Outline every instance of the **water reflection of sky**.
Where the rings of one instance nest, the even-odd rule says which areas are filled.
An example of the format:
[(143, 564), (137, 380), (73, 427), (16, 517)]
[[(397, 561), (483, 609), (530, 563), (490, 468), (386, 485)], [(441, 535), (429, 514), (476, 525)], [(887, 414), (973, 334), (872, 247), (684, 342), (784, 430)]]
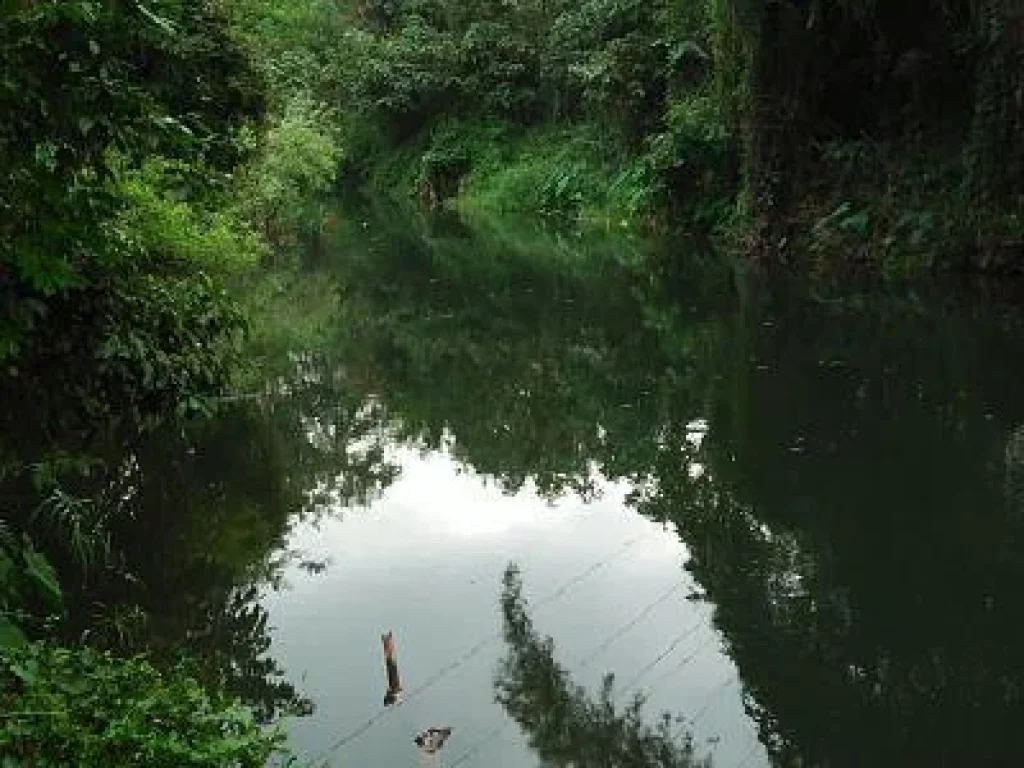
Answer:
[[(445, 749), (443, 765), (526, 767), (539, 764), (519, 730), (494, 701), (492, 683), (496, 664), (503, 654), (499, 600), (501, 576), (510, 560), (519, 563), (537, 629), (554, 637), (557, 659), (571, 671), (576, 681), (596, 691), (603, 673), (614, 670), (625, 700), (634, 689), (650, 692), (649, 716), (666, 709), (697, 719), (692, 726), (700, 753), (713, 752), (716, 766), (765, 765), (753, 725), (744, 715), (739, 681), (710, 624), (710, 606), (686, 599), (698, 590), (683, 568), (687, 553), (674, 532), (629, 512), (625, 502), (628, 486), (601, 481), (599, 499), (587, 503), (572, 495), (550, 503), (528, 488), (511, 497), (443, 454), (402, 450), (396, 455), (403, 469), (400, 479), (369, 507), (296, 529), (289, 544), (307, 560), (329, 560), (328, 570), (314, 575), (297, 567), (287, 572), (285, 589), (266, 598), (275, 630), (273, 654), (318, 708), (313, 716), (288, 724), (293, 744), (309, 757), (327, 752), (332, 766), (402, 766), (418, 764), (411, 736), (427, 725), (452, 726), (455, 732)], [(380, 633), (394, 630), (407, 701), (381, 717), (384, 683)], [(373, 719), (373, 724), (339, 748), (330, 748)]]

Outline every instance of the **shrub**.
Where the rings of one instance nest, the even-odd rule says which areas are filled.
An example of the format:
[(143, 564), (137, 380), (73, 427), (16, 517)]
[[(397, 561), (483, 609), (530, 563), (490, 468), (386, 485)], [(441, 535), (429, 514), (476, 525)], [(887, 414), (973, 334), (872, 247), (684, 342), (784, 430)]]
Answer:
[(697, 220), (712, 223), (726, 219), (725, 207), (731, 206), (737, 183), (739, 163), (739, 146), (736, 138), (727, 127), (714, 103), (709, 97), (689, 96), (672, 102), (668, 110), (665, 130), (652, 136), (648, 143), (647, 160), (657, 181), (662, 197), (690, 214)]
[(5, 651), (0, 661), (0, 765), (32, 765), (38, 768), (94, 768), (100, 766), (163, 768), (263, 768), (279, 750), (283, 737), (276, 731), (266, 732), (258, 726), (251, 712), (235, 700), (204, 689), (180, 668), (162, 673), (143, 659), (120, 659), (87, 648), (68, 649), (32, 644)]
[(331, 126), (332, 117), (328, 111), (303, 93), (294, 97), (268, 131), (263, 153), (242, 177), (238, 194), (242, 212), (255, 226), (259, 227), (270, 244), (278, 247), (320, 219), (319, 203), (329, 190), (335, 178), (342, 153)]
[(126, 204), (113, 225), (123, 243), (141, 259), (152, 263), (171, 262), (185, 268), (200, 269), (211, 273), (236, 272), (258, 263), (267, 253), (266, 246), (235, 212), (221, 205), (208, 207), (189, 198), (189, 177), (198, 171), (184, 164), (154, 159), (147, 162), (139, 172), (126, 174), (119, 186), (119, 193)]

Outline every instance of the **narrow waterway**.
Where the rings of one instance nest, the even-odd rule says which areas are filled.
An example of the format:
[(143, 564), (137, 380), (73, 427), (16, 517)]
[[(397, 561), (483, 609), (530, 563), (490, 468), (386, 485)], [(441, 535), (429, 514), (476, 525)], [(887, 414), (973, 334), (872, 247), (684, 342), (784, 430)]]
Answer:
[[(290, 744), (304, 757), (354, 767), (418, 765), (414, 736), (429, 725), (454, 729), (436, 758), (444, 766), (584, 766), (607, 754), (610, 765), (663, 765), (628, 747), (632, 737), (675, 740), (679, 765), (708, 757), (716, 767), (1014, 764), (1020, 756), (1024, 693), (1024, 606), (1017, 595), (1024, 575), (1024, 338), (1019, 313), (1002, 302), (932, 286), (823, 295), (795, 286), (754, 285), (697, 243), (653, 243), (363, 213), (341, 215), (342, 229), (304, 274), (329, 284), (324, 307), (294, 306), (330, 318), (321, 334), (257, 395), (226, 406), (212, 422), (133, 453), (134, 497), (146, 513), (118, 535), (139, 545), (127, 563), (147, 586), (150, 635), (170, 648), (187, 645), (269, 719), (286, 711)], [(387, 686), (381, 636), (393, 631), (403, 691), (398, 706), (384, 707)], [(638, 692), (648, 699), (638, 716), (626, 712)]]

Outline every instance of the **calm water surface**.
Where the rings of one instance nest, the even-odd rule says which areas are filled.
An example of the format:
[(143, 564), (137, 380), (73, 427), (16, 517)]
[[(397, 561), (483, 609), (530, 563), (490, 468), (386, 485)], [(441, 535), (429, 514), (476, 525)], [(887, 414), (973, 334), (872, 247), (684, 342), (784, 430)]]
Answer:
[[(284, 575), (290, 587), (266, 600), (275, 629), (272, 653), (318, 706), (314, 716), (290, 723), (291, 741), (309, 754), (328, 756), (334, 765), (415, 765), (414, 733), (432, 724), (454, 727), (443, 764), (534, 766), (539, 762), (521, 731), (494, 700), (493, 678), (503, 652), (501, 611), (496, 599), (506, 565), (514, 560), (522, 570), (528, 600), (540, 603), (533, 616), (539, 630), (557, 639), (557, 657), (578, 683), (599, 691), (603, 672), (615, 672), (629, 692), (646, 691), (653, 713), (663, 709), (699, 717), (692, 730), (702, 748), (726, 764), (765, 764), (753, 723), (744, 715), (741, 686), (705, 603), (688, 600), (700, 589), (683, 567), (689, 556), (673, 529), (638, 517), (626, 503), (627, 486), (599, 481), (600, 497), (588, 503), (571, 494), (551, 504), (529, 487), (511, 496), (463, 467), (446, 452), (398, 451), (401, 478), (366, 510), (297, 529), (288, 544), (312, 557), (332, 563), (322, 575), (312, 578), (296, 567)], [(404, 688), (414, 694), (387, 715), (380, 716), (385, 687), (379, 633), (386, 627), (396, 632)]]
[[(431, 724), (455, 729), (439, 758), (447, 766), (593, 765), (594, 743), (615, 738), (615, 718), (598, 721), (603, 676), (615, 674), (609, 695), (621, 711), (636, 692), (647, 696), (643, 721), (673, 714), (669, 730), (717, 766), (1019, 765), (1024, 755), (1024, 391), (1024, 337), (1018, 313), (984, 294), (954, 295), (935, 286), (829, 294), (747, 280), (697, 244), (638, 242), (386, 217), (369, 211), (344, 216), (337, 242), (323, 246), (301, 279), (328, 283), (317, 309), (330, 318), (316, 344), (280, 367), (263, 396), (242, 400), (205, 425), (138, 451), (132, 458), (144, 515), (122, 536), (140, 543), (132, 564), (147, 586), (154, 641), (190, 647), (269, 719), (286, 711), (290, 742), (302, 754), (341, 767), (418, 765), (413, 734)], [(513, 563), (520, 577), (531, 631), (507, 637), (503, 577)], [(381, 632), (394, 631), (406, 700), (386, 711)], [(656, 765), (638, 756), (615, 764)]]

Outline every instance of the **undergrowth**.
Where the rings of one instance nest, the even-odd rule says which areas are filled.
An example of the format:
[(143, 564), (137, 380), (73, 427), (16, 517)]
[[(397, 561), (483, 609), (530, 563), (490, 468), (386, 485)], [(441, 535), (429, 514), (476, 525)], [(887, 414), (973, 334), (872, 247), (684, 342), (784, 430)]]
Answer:
[(535, 131), (510, 144), (503, 157), (494, 151), (474, 168), (462, 184), (458, 200), (460, 206), (496, 213), (533, 213), (556, 216), (602, 226), (633, 226), (653, 214), (654, 200), (650, 170), (642, 159), (629, 158), (591, 126), (578, 126), (571, 128), (552, 128)]
[(449, 122), (441, 124), (420, 139), (382, 157), (371, 175), (371, 187), (395, 197), (413, 199), (429, 206), (450, 205), (465, 211), (479, 211), (491, 214), (518, 214), (537, 215), (599, 226), (630, 227), (653, 220), (654, 198), (650, 166), (642, 159), (631, 157), (593, 126), (547, 127), (524, 132), (497, 121), (471, 123)]
[(781, 249), (795, 251), (818, 276), (852, 271), (871, 271), (893, 279), (929, 272), (936, 273), (980, 270), (995, 272), (1014, 271), (1024, 238), (1024, 204), (995, 206), (972, 198), (964, 187), (962, 160), (955, 148), (930, 146), (927, 150), (908, 143), (846, 142), (820, 147), (817, 183), (806, 194), (787, 225), (794, 236), (792, 244), (780, 240)]

